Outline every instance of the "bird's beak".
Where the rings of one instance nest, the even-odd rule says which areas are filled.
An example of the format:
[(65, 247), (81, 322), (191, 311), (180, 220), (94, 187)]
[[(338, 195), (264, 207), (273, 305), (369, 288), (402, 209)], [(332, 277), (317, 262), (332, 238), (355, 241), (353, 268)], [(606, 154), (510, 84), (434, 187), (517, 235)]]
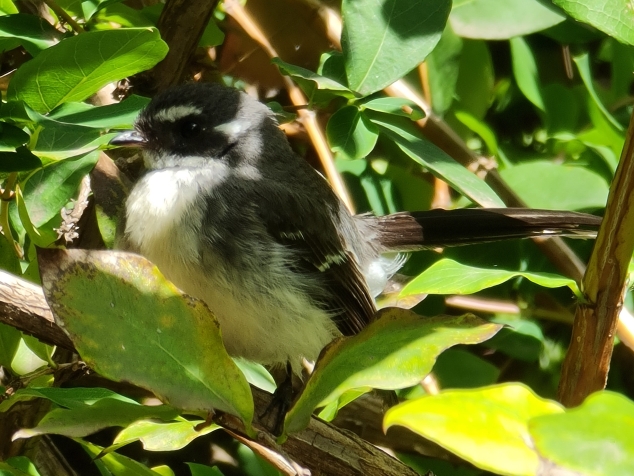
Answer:
[(109, 145), (127, 147), (134, 147), (139, 148), (145, 146), (147, 142), (146, 138), (137, 131), (135, 130), (131, 130), (120, 133), (110, 140)]

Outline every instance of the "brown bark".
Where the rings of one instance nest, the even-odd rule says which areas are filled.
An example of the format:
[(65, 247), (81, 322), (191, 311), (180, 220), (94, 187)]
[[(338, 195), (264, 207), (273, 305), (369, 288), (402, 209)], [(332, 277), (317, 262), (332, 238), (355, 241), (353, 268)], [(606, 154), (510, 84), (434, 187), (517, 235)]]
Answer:
[(612, 352), (619, 313), (622, 307), (629, 262), (634, 251), (634, 171), (634, 114), (626, 134), (626, 140), (616, 174), (611, 186), (606, 211), (581, 287), (587, 301), (578, 306), (574, 321), (571, 342), (563, 364), (561, 379), (558, 392), (558, 398), (565, 406), (577, 406), (591, 393), (605, 388)]

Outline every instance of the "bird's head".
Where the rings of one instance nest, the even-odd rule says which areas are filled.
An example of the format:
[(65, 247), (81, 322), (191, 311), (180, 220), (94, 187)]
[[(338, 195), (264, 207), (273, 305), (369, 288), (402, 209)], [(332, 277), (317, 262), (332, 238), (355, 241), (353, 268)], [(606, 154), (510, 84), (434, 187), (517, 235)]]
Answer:
[(262, 134), (279, 134), (271, 112), (266, 106), (235, 89), (212, 83), (187, 83), (167, 90), (157, 95), (141, 113), (136, 121), (134, 130), (121, 133), (110, 141), (111, 145), (143, 148), (146, 168), (157, 169), (180, 166), (204, 166), (209, 160), (218, 159), (226, 160), (230, 164), (262, 156), (266, 145), (262, 138)]

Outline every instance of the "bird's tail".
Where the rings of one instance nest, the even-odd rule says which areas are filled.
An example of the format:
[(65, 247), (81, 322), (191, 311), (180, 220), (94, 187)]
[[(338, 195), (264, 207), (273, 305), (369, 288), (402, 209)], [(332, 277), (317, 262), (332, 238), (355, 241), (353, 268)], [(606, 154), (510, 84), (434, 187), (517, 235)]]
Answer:
[(378, 218), (378, 229), (381, 244), (388, 250), (399, 251), (413, 251), (418, 249), (481, 243), (508, 239), (544, 236), (566, 236), (584, 238), (595, 238), (602, 218), (592, 215), (578, 212), (515, 208), (486, 209), (468, 208), (449, 210), (437, 209), (428, 211), (396, 213)]

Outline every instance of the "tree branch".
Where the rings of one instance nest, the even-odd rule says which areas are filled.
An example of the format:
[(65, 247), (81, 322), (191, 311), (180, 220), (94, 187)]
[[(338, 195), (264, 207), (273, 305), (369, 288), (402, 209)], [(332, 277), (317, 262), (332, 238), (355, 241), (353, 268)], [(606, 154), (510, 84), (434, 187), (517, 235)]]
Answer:
[(612, 352), (619, 314), (622, 307), (629, 264), (634, 250), (634, 170), (634, 112), (626, 136), (626, 140), (615, 176), (611, 185), (605, 214), (581, 287), (588, 302), (579, 304), (574, 321), (571, 343), (563, 363), (561, 379), (558, 392), (558, 398), (565, 406), (577, 406), (591, 393), (605, 388)]

